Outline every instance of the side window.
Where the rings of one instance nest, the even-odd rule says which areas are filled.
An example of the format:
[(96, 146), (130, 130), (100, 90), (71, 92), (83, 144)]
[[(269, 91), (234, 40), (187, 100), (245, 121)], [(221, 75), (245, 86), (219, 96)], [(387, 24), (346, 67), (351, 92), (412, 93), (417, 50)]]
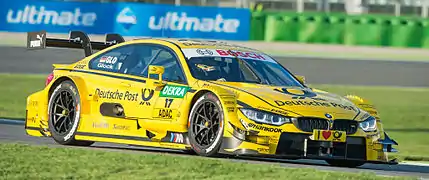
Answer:
[(120, 73), (125, 61), (133, 52), (134, 48), (133, 44), (128, 46), (124, 46), (113, 49), (100, 55), (96, 57), (90, 61), (89, 68), (92, 69), (110, 72), (115, 72)]
[[(171, 82), (183, 83), (186, 81), (181, 67), (176, 57), (172, 52), (165, 49), (160, 49), (156, 56), (150, 64), (151, 65), (163, 66), (165, 69), (163, 76), (163, 80), (165, 80)], [(151, 75), (150, 78), (153, 79), (158, 79), (158, 75)], [(147, 77), (148, 73), (148, 69), (146, 68), (143, 74)]]
[[(148, 65), (155, 65), (162, 66), (166, 69), (163, 75), (163, 79), (167, 81), (183, 83), (185, 79), (183, 72), (175, 55), (169, 50), (160, 46), (153, 45), (147, 44), (134, 44), (131, 45), (120, 47), (104, 53), (91, 60), (89, 67), (91, 69), (120, 73), (134, 75), (144, 77), (148, 77)], [(156, 75), (151, 75), (150, 79), (151, 78), (156, 79), (159, 77)]]

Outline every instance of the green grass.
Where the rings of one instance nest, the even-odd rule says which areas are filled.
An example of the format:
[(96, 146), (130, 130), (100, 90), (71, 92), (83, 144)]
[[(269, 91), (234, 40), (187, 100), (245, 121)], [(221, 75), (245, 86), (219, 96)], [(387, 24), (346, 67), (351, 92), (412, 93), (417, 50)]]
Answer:
[(414, 54), (406, 53), (402, 54), (394, 53), (396, 54), (388, 53), (383, 53), (375, 52), (367, 53), (359, 51), (353, 52), (347, 51), (332, 53), (332, 51), (323, 52), (317, 51), (307, 50), (288, 52), (290, 51), (273, 51), (261, 49), (264, 52), (273, 56), (290, 56), (303, 57), (324, 58), (333, 58), (345, 60), (369, 60), (369, 61), (373, 60), (394, 61), (402, 61), (425, 62), (429, 61), (427, 54)]
[(315, 85), (314, 87), (342, 95), (351, 94), (355, 94), (372, 101), (378, 109), (385, 129), (388, 131), (389, 136), (397, 140), (399, 144), (398, 148), (400, 151), (399, 156), (406, 159), (410, 158), (411, 155), (420, 157), (421, 156), (429, 157), (429, 138), (427, 138), (429, 131), (429, 126), (427, 125), (429, 122), (429, 88), (414, 88), (392, 87), (379, 87), (345, 86), (319, 85)]
[(0, 157), (0, 179), (109, 179), (200, 179), (295, 179), (338, 179), (345, 180), (360, 179), (412, 179), (408, 177), (397, 178), (376, 176), (372, 173), (351, 173), (320, 171), (315, 169), (305, 168), (285, 168), (278, 165), (262, 164), (252, 164), (241, 162), (235, 162), (225, 159), (220, 159), (206, 158), (195, 156), (182, 156), (166, 154), (137, 153), (125, 152), (113, 152), (74, 148), (58, 147), (53, 148), (44, 146), (36, 146), (17, 144), (0, 144), (0, 151), (2, 154)]
[[(426, 138), (429, 131), (429, 102), (429, 88), (376, 87), (370, 86), (349, 86), (327, 85), (314, 85), (314, 87), (342, 95), (351, 94), (355, 94), (371, 100), (379, 110), (385, 128), (391, 137), (398, 141), (400, 145), (398, 147), (401, 153), (395, 154), (391, 154), (406, 160), (425, 160), (429, 161), (429, 138)], [(20, 75), (0, 74), (0, 84), (4, 85), (0, 87), (0, 117), (13, 118), (25, 118), (26, 96), (43, 88), (44, 84), (45, 75)]]
[(45, 79), (48, 75), (30, 75), (0, 74), (0, 117), (5, 118), (25, 118), (25, 113), (26, 99), (28, 95), (42, 89), (44, 87)]

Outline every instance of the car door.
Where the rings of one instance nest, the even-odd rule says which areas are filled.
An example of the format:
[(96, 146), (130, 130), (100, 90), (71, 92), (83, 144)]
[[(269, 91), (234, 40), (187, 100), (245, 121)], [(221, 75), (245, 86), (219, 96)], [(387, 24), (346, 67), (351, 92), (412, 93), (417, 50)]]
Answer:
[(143, 72), (154, 55), (153, 53), (159, 51), (159, 47), (142, 44), (131, 44), (113, 49), (96, 57), (89, 62), (89, 67), (92, 71), (86, 77), (90, 79), (88, 89), (93, 94), (92, 101), (92, 114), (99, 114), (93, 120), (91, 128), (93, 132), (99, 132), (129, 135), (136, 134), (140, 127), (136, 121), (140, 118), (150, 118), (150, 111), (152, 104), (155, 104), (155, 99), (152, 99), (154, 91), (149, 90), (146, 86), (146, 77), (142, 76), (139, 72)]
[[(180, 116), (180, 109), (184, 100), (186, 94), (189, 89), (183, 70), (175, 53), (171, 50), (167, 48), (162, 48), (158, 53), (156, 57), (148, 65), (163, 66), (165, 70), (162, 76), (163, 81), (167, 83), (163, 86), (158, 86), (153, 85), (152, 81), (148, 81), (147, 86), (148, 87), (147, 91), (154, 92), (152, 97), (155, 101), (152, 107), (151, 112), (151, 119), (157, 121), (165, 121), (169, 122), (174, 121)], [(151, 74), (150, 79), (158, 79), (158, 75)], [(148, 74), (148, 68), (143, 73), (146, 77)]]

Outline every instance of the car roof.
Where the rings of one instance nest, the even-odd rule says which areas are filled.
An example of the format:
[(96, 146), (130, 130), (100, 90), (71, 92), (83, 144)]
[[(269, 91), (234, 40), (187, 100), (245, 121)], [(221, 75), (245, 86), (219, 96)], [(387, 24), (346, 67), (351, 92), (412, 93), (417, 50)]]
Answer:
[[(242, 51), (253, 52), (264, 53), (260, 51), (259, 50), (250, 48), (243, 46), (238, 45), (229, 43), (224, 41), (210, 40), (187, 39), (182, 39), (162, 38), (149, 38), (152, 40), (156, 40), (167, 41), (176, 45), (182, 49), (216, 49), (233, 50)], [(135, 39), (138, 40), (142, 40), (140, 39)]]

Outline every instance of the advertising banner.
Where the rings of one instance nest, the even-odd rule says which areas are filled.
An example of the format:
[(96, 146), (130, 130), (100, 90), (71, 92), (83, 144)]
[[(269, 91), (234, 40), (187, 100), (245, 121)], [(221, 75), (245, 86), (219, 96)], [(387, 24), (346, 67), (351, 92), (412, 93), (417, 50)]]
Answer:
[(106, 3), (93, 3), (71, 2), (60, 2), (38, 1), (29, 1), (21, 0), (12, 2), (8, 1), (0, 1), (0, 30), (4, 31), (21, 32), (45, 30), (49, 33), (67, 33), (71, 30), (79, 30), (94, 34), (103, 34), (112, 30), (114, 16), (116, 9), (114, 4)]
[(38, 1), (23, 0), (11, 2), (7, 1), (0, 1), (0, 31), (22, 32), (46, 30), (49, 33), (67, 33), (71, 30), (80, 30), (90, 34), (118, 33), (124, 36), (140, 36), (182, 38), (222, 39), (229, 40), (248, 40), (249, 36), (250, 22), (250, 11), (245, 9), (207, 7), (162, 5), (135, 3), (106, 3), (72, 2)]
[(118, 5), (119, 12), (115, 20), (115, 32), (126, 35), (152, 36), (157, 37), (193, 38), (218, 39), (243, 40), (248, 40), (249, 36), (250, 22), (250, 11), (246, 9), (223, 8), (209, 7), (180, 6), (162, 5), (148, 5), (138, 4), (122, 3)]

